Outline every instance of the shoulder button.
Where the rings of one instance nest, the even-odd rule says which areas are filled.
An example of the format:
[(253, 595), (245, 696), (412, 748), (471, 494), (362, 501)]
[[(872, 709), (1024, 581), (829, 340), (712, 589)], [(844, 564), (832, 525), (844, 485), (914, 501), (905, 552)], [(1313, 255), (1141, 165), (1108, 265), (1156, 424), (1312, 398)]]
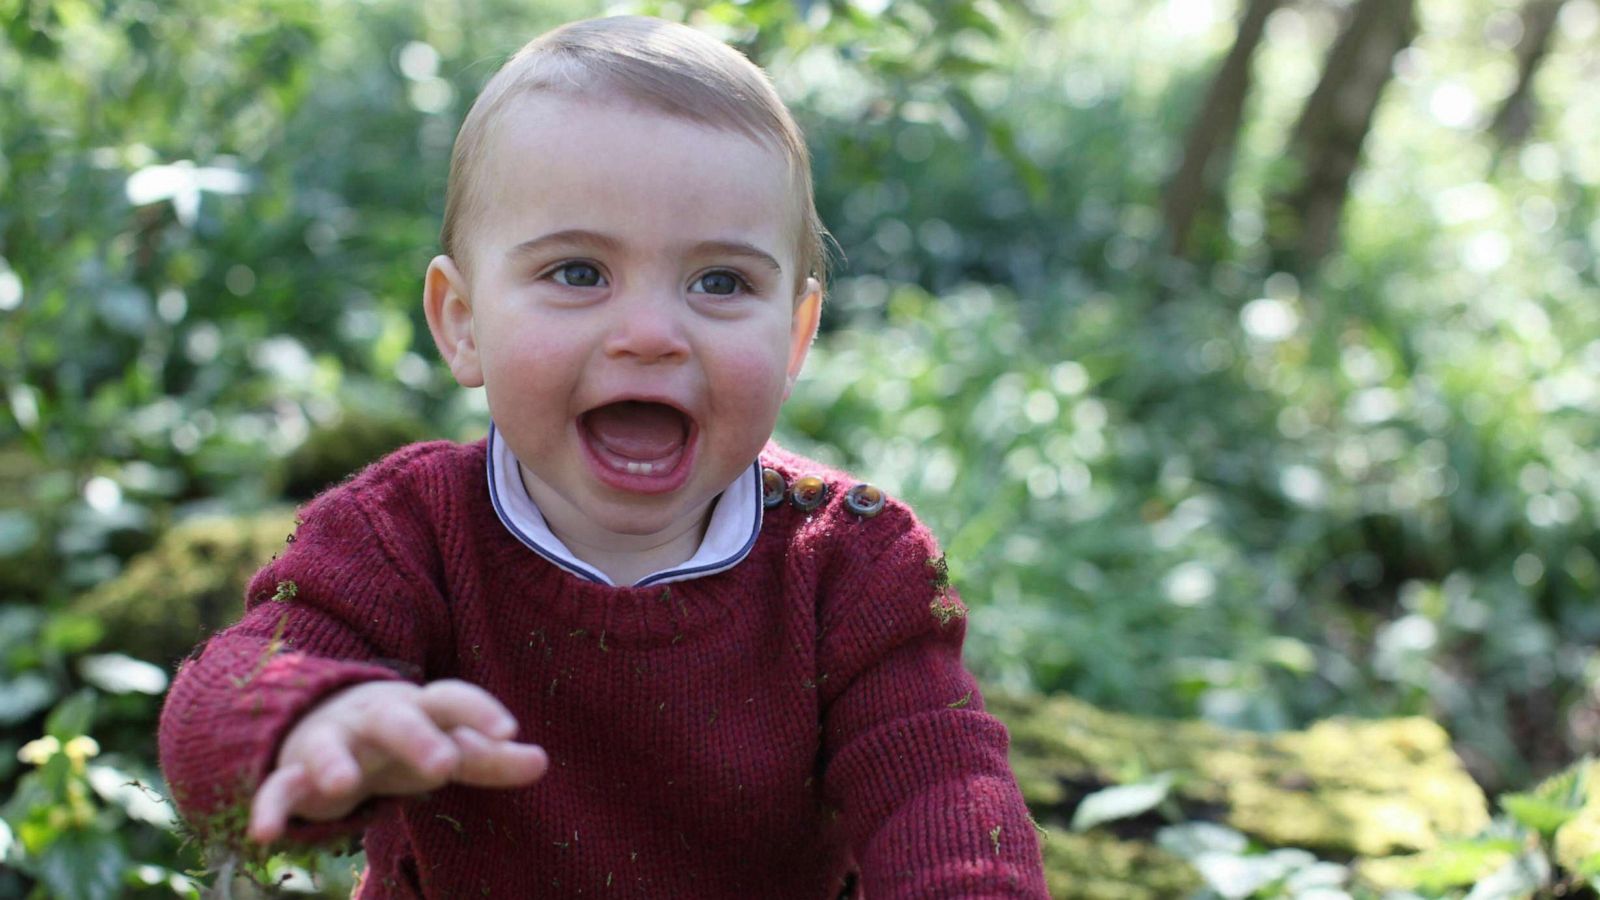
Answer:
[(817, 509), (825, 502), (828, 491), (828, 485), (821, 477), (814, 475), (809, 475), (796, 479), (791, 491), (791, 500), (796, 507), (807, 512)]
[(764, 508), (771, 509), (779, 505), (783, 502), (788, 491), (788, 485), (782, 474), (776, 470), (768, 467), (763, 467), (762, 471), (763, 501)]
[(882, 511), (887, 501), (884, 492), (875, 486), (867, 483), (858, 483), (851, 488), (845, 496), (845, 504), (850, 511), (864, 518), (874, 517)]

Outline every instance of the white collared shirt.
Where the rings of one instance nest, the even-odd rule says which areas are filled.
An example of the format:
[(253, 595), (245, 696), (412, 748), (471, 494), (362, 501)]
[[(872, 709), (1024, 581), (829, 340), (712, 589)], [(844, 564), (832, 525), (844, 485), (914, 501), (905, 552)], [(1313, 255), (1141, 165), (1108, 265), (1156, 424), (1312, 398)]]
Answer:
[[(757, 460), (716, 498), (706, 532), (695, 554), (686, 561), (643, 577), (632, 585), (638, 587), (673, 583), (719, 573), (735, 566), (750, 553), (760, 532), (763, 512), (761, 465)], [(605, 585), (615, 585), (606, 574), (577, 558), (553, 533), (525, 486), (517, 458), (491, 422), (488, 438), (487, 473), (490, 497), (497, 516), (514, 537), (543, 558), (577, 576)]]

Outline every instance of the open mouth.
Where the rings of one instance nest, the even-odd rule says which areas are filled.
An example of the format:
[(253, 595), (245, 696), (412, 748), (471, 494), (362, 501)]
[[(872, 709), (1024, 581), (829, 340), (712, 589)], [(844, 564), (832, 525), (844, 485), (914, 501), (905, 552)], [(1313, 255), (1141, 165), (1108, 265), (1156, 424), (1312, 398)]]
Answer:
[(620, 486), (638, 486), (638, 482), (655, 482), (661, 479), (670, 479), (683, 467), (695, 431), (693, 419), (680, 410), (663, 403), (638, 400), (624, 400), (597, 407), (581, 414), (579, 423), (592, 457), (603, 473), (628, 483)]

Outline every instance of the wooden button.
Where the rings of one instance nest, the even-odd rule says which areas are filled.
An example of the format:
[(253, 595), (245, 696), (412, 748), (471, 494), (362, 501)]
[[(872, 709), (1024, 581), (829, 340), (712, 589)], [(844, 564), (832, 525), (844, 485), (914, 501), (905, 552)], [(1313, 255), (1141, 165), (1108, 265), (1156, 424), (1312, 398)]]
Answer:
[(788, 489), (788, 485), (782, 474), (774, 469), (763, 467), (762, 472), (763, 496), (763, 508), (770, 509), (782, 504)]
[(865, 483), (858, 483), (849, 490), (845, 497), (845, 505), (852, 512), (860, 516), (868, 518), (875, 516), (883, 510), (886, 502), (886, 497), (882, 490), (873, 485)]
[(826, 499), (828, 491), (827, 483), (820, 476), (808, 475), (797, 479), (794, 483), (791, 490), (791, 500), (796, 507), (804, 511), (811, 511), (821, 506)]

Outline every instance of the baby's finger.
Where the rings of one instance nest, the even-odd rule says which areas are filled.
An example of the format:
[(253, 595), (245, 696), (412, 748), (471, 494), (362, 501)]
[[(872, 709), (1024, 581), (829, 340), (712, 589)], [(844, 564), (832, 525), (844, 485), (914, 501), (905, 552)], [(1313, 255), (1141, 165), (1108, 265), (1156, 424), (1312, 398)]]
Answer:
[(251, 840), (264, 845), (276, 840), (284, 833), (292, 809), (311, 793), (312, 789), (304, 768), (297, 764), (277, 768), (264, 779), (253, 798), (247, 835)]
[(448, 732), (464, 725), (491, 739), (507, 739), (516, 735), (517, 721), (500, 701), (482, 687), (457, 679), (445, 679), (426, 684), (418, 698), (418, 703), (440, 728)]
[(418, 707), (408, 704), (398, 704), (364, 722), (360, 736), (369, 747), (390, 758), (415, 774), (424, 783), (419, 789), (429, 789), (447, 781), (459, 762), (460, 754), (452, 740)]
[[(354, 757), (352, 743), (355, 737), (347, 727), (326, 717), (306, 716), (292, 731), (285, 741), (278, 758), (279, 768), (299, 765), (307, 775), (309, 790), (337, 800), (359, 789), (363, 774), (359, 761)], [(290, 812), (303, 812), (293, 808)]]
[(317, 791), (329, 798), (338, 798), (348, 795), (360, 787), (363, 774), (362, 769), (343, 740), (329, 739), (309, 744), (299, 755), (299, 761), (304, 764)]
[(452, 731), (452, 736), (461, 752), (461, 762), (454, 777), (455, 781), (482, 787), (506, 788), (527, 785), (541, 778), (548, 768), (548, 756), (542, 748), (536, 745), (502, 741), (491, 741), (469, 728), (461, 727)]

